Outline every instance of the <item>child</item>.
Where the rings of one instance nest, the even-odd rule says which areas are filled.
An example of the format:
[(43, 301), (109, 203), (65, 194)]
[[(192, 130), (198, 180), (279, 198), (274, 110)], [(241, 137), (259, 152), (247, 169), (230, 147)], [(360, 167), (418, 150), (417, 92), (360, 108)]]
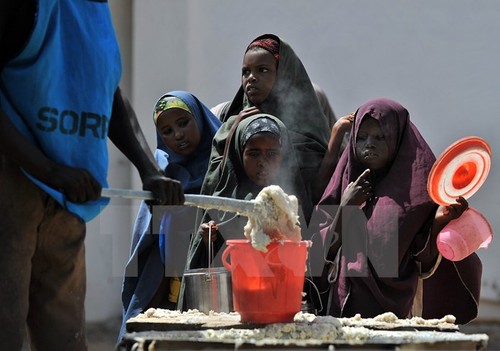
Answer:
[[(249, 200), (255, 198), (264, 187), (272, 184), (281, 186), (288, 194), (300, 194), (301, 189), (294, 176), (298, 169), (294, 154), (289, 152), (290, 142), (286, 128), (280, 120), (273, 116), (266, 114), (256, 114), (245, 119), (239, 123), (226, 155), (224, 171), (219, 174), (220, 180), (211, 195)], [(187, 267), (191, 269), (195, 268), (206, 267), (208, 263), (206, 245), (200, 245), (204, 238), (207, 245), (208, 229), (212, 225), (212, 240), (214, 240), (214, 251), (219, 252), (226, 239), (240, 239), (244, 238), (243, 226), (248, 222), (246, 217), (238, 218), (230, 224), (225, 223), (223, 231), (217, 231), (219, 226), (214, 222), (210, 223), (210, 219), (217, 219), (216, 223), (221, 221), (216, 217), (220, 214), (215, 211), (209, 211), (204, 219), (199, 235), (193, 237)], [(218, 260), (213, 264), (222, 265)]]
[[(324, 313), (336, 316), (348, 317), (360, 313), (362, 317), (371, 317), (389, 311), (401, 318), (411, 317), (420, 275), (432, 272), (439, 263), (444, 264), (437, 250), (436, 241), (437, 234), (449, 221), (460, 216), (469, 206), (463, 197), (449, 207), (437, 206), (427, 194), (427, 179), (435, 160), (433, 153), (409, 118), (409, 112), (397, 102), (383, 98), (366, 102), (356, 112), (348, 150), (343, 154), (319, 205), (341, 205), (334, 218), (328, 215), (328, 225), (322, 227), (321, 233), (324, 240), (326, 261), (322, 283)], [(468, 322), (477, 310), (481, 264), (474, 253), (463, 266), (448, 272), (457, 276), (456, 285), (447, 288), (463, 295), (470, 295), (470, 299), (445, 312), (456, 315), (458, 323)], [(440, 318), (444, 315), (428, 315), (427, 317)], [(423, 301), (425, 306), (427, 300), (424, 294)]]
[[(217, 185), (219, 168), (224, 166), (220, 161), (222, 156), (227, 148), (227, 143), (235, 129), (234, 124), (250, 115), (261, 112), (270, 114), (280, 119), (289, 131), (292, 148), (296, 155), (300, 171), (295, 175), (303, 184), (305, 191), (304, 196), (299, 201), (306, 216), (310, 215), (313, 203), (312, 186), (317, 176), (320, 165), (327, 148), (330, 127), (323, 114), (313, 86), (302, 63), (290, 46), (278, 37), (271, 34), (265, 34), (252, 41), (246, 49), (243, 60), (241, 86), (229, 106), (222, 112), (220, 117), (224, 124), (214, 141), (209, 170), (203, 186), (203, 193), (212, 193)], [(239, 118), (229, 118), (239, 114)]]
[[(152, 215), (144, 201), (137, 215), (133, 233), (131, 255), (126, 269), (129, 274), (125, 277), (122, 294), (123, 306), (123, 323), (120, 333), (120, 339), (125, 330), (125, 322), (150, 307), (176, 308), (180, 283), (179, 277), (183, 272), (189, 241), (189, 236), (193, 229), (192, 225), (179, 226), (177, 222), (186, 221), (187, 216), (185, 212), (193, 208), (182, 208), (183, 215), (177, 213), (173, 216), (169, 216), (171, 211), (165, 211), (161, 223), (161, 235), (151, 235)], [(157, 132), (157, 148), (155, 152), (156, 160), (167, 176), (180, 181), (185, 193), (199, 193), (203, 179), (207, 169), (211, 140), (222, 123), (193, 95), (184, 91), (173, 91), (164, 95), (156, 102), (153, 114), (153, 119)], [(186, 233), (179, 233), (179, 228), (184, 228)], [(175, 224), (177, 230), (172, 230)], [(169, 218), (171, 223), (164, 219)], [(133, 270), (138, 269), (138, 274)]]

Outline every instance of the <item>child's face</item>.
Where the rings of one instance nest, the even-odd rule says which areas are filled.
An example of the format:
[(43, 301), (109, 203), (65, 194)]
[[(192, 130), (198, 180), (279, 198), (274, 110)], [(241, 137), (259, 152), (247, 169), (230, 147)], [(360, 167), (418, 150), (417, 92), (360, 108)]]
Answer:
[(247, 96), (254, 105), (259, 106), (268, 96), (275, 82), (277, 73), (277, 63), (273, 55), (265, 49), (259, 48), (253, 48), (245, 53), (242, 68), (242, 86)]
[(188, 156), (195, 152), (200, 142), (200, 133), (194, 117), (188, 112), (184, 110), (176, 108), (170, 108), (159, 115), (157, 122), (157, 129), (165, 145), (171, 150), (177, 154)]
[(372, 118), (365, 118), (361, 124), (356, 139), (356, 154), (361, 163), (366, 167), (372, 170), (380, 170), (389, 164), (389, 149), (383, 132), (378, 121)]
[(260, 186), (267, 186), (272, 184), (279, 172), (282, 158), (281, 151), (281, 146), (277, 136), (268, 132), (261, 132), (263, 133), (258, 133), (249, 138), (244, 148), (243, 155), (243, 164), (245, 172), (251, 181)]

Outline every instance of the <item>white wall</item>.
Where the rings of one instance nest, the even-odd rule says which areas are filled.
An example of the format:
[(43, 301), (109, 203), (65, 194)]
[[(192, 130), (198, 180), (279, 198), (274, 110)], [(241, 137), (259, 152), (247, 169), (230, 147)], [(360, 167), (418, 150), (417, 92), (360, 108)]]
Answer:
[[(114, 199), (100, 216), (89, 223), (87, 227), (86, 249), (87, 263), (87, 283), (86, 316), (88, 321), (100, 321), (117, 318), (121, 315), (121, 302), (120, 295), (123, 272), (130, 246), (130, 236), (132, 219), (136, 211), (136, 203), (128, 200)], [(122, 54), (122, 64), (123, 72), (120, 85), (126, 95), (131, 96), (131, 58), (132, 42), (130, 38), (132, 32), (131, 11), (131, 0), (117, 0), (110, 2), (114, 23)], [(110, 187), (121, 188), (131, 188), (133, 173), (130, 163), (109, 141), (109, 169), (108, 180)]]
[[(437, 155), (457, 139), (471, 135), (481, 136), (489, 142), (493, 152), (492, 170), (484, 186), (469, 200), (470, 204), (487, 216), (495, 231), (500, 227), (498, 182), (500, 135), (496, 126), (500, 86), (498, 63), (500, 59), (500, 42), (497, 35), (500, 31), (500, 3), (496, 0), (423, 0), (419, 1), (399, 0), (209, 0), (132, 0), (131, 97), (145, 132), (154, 148), (154, 129), (151, 120), (152, 105), (162, 93), (175, 89), (190, 90), (209, 106), (232, 98), (239, 85), (242, 56), (246, 45), (255, 37), (264, 33), (275, 33), (290, 44), (302, 60), (312, 79), (324, 88), (337, 115), (348, 114), (369, 98), (386, 96), (399, 101), (409, 109), (411, 117)], [(500, 273), (497, 269), (500, 243), (495, 239), (489, 249), (479, 251), (484, 267), (482, 295), (486, 302), (500, 301)], [(89, 312), (100, 298), (89, 296)], [(132, 170), (133, 186), (140, 187), (136, 174)], [(113, 293), (105, 297), (118, 296), (116, 286), (109, 283)], [(109, 280), (115, 283), (117, 279), (109, 274), (110, 270), (105, 267)], [(88, 246), (89, 257), (93, 258), (95, 248)], [(106, 245), (98, 248), (110, 254), (111, 248)], [(93, 285), (93, 273), (89, 272), (89, 285)], [(489, 307), (480, 313), (489, 317)]]

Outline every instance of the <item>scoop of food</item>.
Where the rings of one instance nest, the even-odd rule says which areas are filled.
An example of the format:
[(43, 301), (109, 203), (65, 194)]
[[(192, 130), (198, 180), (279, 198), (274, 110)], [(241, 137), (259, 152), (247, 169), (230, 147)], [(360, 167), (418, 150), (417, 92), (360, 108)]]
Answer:
[(273, 241), (288, 240), (301, 241), (301, 233), (298, 218), (298, 199), (293, 195), (287, 195), (279, 186), (271, 185), (262, 189), (254, 200), (255, 206), (253, 213), (248, 215), (248, 222), (244, 228), (244, 232), (247, 239), (251, 241), (252, 246), (256, 249), (265, 252), (267, 251), (267, 245)]

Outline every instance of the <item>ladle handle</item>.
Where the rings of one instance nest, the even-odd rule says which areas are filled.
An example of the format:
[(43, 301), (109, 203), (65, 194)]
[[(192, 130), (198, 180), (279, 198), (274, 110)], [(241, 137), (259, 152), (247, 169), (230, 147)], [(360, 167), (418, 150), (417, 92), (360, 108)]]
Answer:
[[(253, 213), (255, 209), (255, 203), (251, 201), (216, 196), (189, 194), (185, 194), (185, 205), (193, 206), (206, 209), (217, 209), (222, 211), (226, 211), (239, 213), (242, 215), (248, 215)], [(114, 198), (116, 197), (121, 198), (149, 200), (154, 200), (153, 193), (149, 191), (139, 190), (123, 189), (103, 188), (101, 192), (101, 197)]]
[(137, 190), (125, 189), (103, 188), (101, 192), (101, 197), (112, 198), (124, 198), (133, 199), (150, 200), (154, 199), (152, 192), (150, 191)]

